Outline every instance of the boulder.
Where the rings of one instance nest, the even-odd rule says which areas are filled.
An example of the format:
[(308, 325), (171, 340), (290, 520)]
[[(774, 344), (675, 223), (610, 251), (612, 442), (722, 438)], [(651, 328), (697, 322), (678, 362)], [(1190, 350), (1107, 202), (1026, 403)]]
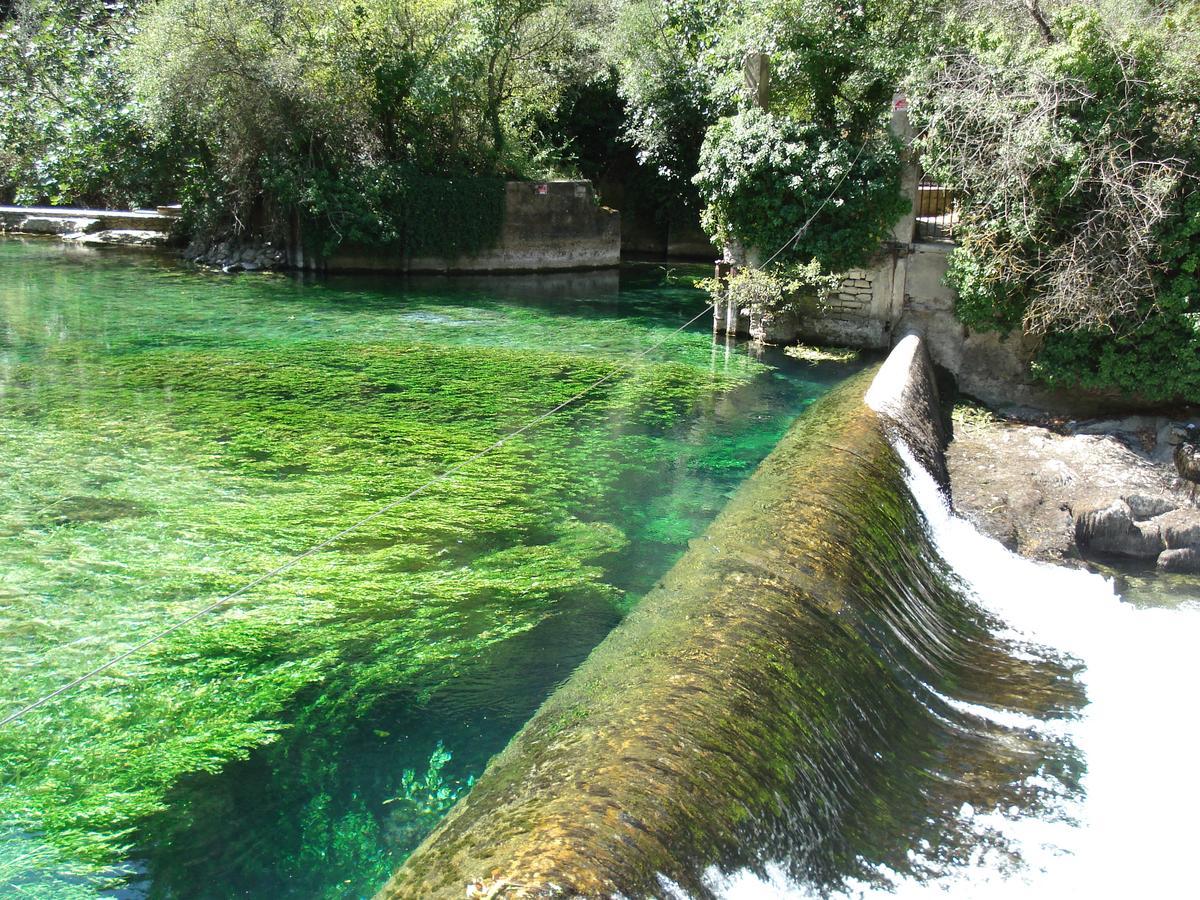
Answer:
[(1148, 495), (1135, 493), (1125, 497), (1124, 500), (1129, 507), (1135, 520), (1140, 521), (1151, 519), (1178, 509), (1178, 503), (1165, 497)]
[(1158, 523), (1135, 521), (1132, 511), (1125, 501), (1118, 499), (1105, 506), (1086, 509), (1076, 515), (1076, 542), (1083, 554), (1107, 554), (1134, 558), (1155, 559), (1166, 548)]
[(1166, 549), (1200, 548), (1200, 509), (1176, 509), (1157, 518), (1156, 522), (1163, 537)]
[(1157, 561), (1157, 567), (1160, 571), (1187, 574), (1200, 574), (1200, 549), (1190, 547), (1186, 548), (1167, 549), (1160, 554)]

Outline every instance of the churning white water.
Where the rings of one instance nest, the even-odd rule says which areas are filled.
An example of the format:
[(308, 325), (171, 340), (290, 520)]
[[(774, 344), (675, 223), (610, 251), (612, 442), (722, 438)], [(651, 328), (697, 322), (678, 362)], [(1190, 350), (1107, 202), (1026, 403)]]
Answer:
[[(979, 604), (1006, 625), (1020, 642), (1045, 646), (1058, 655), (1086, 666), (1080, 676), (1088, 700), (1081, 717), (1044, 722), (975, 706), (969, 711), (1009, 726), (1040, 729), (1071, 740), (1086, 762), (1083, 794), (1058, 816), (1020, 816), (1004, 810), (974, 809), (964, 803), (959, 824), (968, 831), (1000, 830), (1018, 850), (1023, 864), (986, 849), (982, 840), (970, 863), (922, 881), (907, 875), (890, 877), (895, 892), (872, 885), (850, 884), (844, 897), (1060, 898), (1113, 896), (1166, 898), (1197, 897), (1197, 849), (1200, 833), (1200, 596), (1171, 608), (1139, 608), (1117, 597), (1112, 582), (1097, 575), (1022, 559), (951, 513), (931, 476), (902, 448), (909, 485), (928, 521), (937, 549), (970, 588)], [(711, 885), (727, 900), (813, 897), (812, 889), (790, 882), (778, 868), (765, 880), (745, 871), (726, 876), (711, 872)], [(922, 847), (914, 846), (910, 854), (920, 858)]]

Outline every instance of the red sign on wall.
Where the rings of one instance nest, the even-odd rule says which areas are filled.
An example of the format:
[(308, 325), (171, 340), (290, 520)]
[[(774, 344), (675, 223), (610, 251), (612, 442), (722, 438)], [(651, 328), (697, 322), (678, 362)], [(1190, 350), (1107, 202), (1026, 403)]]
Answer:
[(538, 184), (536, 187), (536, 192), (540, 195), (544, 195), (548, 194), (548, 184)]

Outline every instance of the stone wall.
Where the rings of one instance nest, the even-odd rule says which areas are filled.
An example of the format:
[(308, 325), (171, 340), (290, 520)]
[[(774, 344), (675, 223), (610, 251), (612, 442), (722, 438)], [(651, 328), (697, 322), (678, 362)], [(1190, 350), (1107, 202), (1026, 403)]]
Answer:
[(797, 337), (802, 340), (877, 349), (887, 349), (891, 342), (893, 297), (897, 268), (891, 254), (882, 254), (874, 268), (848, 271), (835, 294), (823, 303), (810, 302), (798, 318)]
[(438, 273), (463, 272), (527, 272), (614, 267), (620, 263), (621, 235), (621, 213), (598, 205), (590, 181), (558, 181), (545, 183), (509, 182), (506, 187), (505, 218), (496, 245), (476, 253), (455, 258), (409, 258), (346, 246), (329, 260), (306, 259), (295, 240), (289, 252), (289, 263), (297, 268), (333, 271)]

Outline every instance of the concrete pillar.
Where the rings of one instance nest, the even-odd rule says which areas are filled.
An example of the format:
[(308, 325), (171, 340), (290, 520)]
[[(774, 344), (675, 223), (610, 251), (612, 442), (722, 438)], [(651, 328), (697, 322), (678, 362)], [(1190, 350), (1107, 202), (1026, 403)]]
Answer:
[(764, 110), (768, 109), (769, 103), (770, 79), (770, 59), (768, 54), (757, 52), (752, 52), (746, 55), (743, 65), (743, 72), (746, 91), (753, 105)]
[[(744, 86), (751, 104), (766, 110), (769, 104), (770, 76), (770, 55), (756, 51), (746, 55), (743, 65)], [(714, 332), (745, 336), (750, 334), (751, 322), (750, 310), (739, 310), (733, 302), (723, 302), (714, 306)], [(735, 242), (724, 249), (723, 259), (736, 266), (745, 265), (756, 267), (760, 265), (763, 255), (760, 248), (743, 248)]]
[(903, 194), (911, 200), (911, 211), (902, 217), (894, 226), (892, 239), (897, 243), (906, 245), (913, 242), (918, 196), (919, 172), (916, 158), (912, 148), (914, 133), (908, 115), (908, 102), (905, 96), (898, 92), (893, 96), (890, 129), (902, 144), (902, 160), (901, 187)]

